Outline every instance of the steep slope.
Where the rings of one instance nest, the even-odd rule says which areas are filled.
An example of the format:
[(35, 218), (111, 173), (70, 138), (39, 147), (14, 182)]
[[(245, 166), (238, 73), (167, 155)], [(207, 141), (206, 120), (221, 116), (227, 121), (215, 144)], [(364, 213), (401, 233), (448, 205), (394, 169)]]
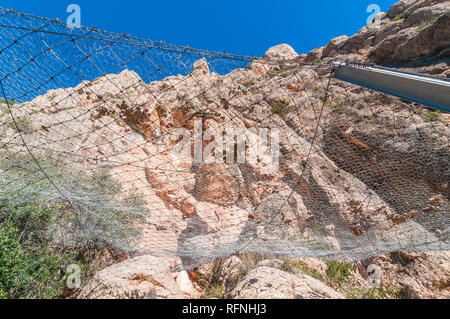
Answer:
[[(24, 103), (12, 105), (2, 103), (0, 156), (11, 162), (0, 169), (6, 185), (15, 181), (7, 175), (13, 168), (29, 172), (29, 167), (16, 159), (31, 152), (44, 172), (51, 171), (42, 154), (65, 163), (74, 175), (106, 168), (121, 187), (120, 200), (136, 192), (140, 194), (149, 213), (144, 221), (134, 224), (142, 232), (131, 247), (115, 247), (140, 256), (123, 264), (111, 266), (111, 274), (126, 269), (131, 270), (118, 279), (103, 269), (97, 278), (105, 283), (99, 296), (142, 297), (154, 288), (158, 297), (183, 296), (168, 273), (168, 269), (192, 269), (219, 257), (245, 252), (340, 259), (361, 265), (376, 257), (389, 256), (383, 267), (400, 272), (411, 272), (400, 267), (390, 254), (398, 251), (426, 262), (405, 265), (406, 269), (424, 268), (432, 254), (424, 253), (418, 257), (408, 251), (440, 251), (443, 266), (433, 266), (438, 274), (427, 292), (419, 293), (427, 284), (421, 279), (405, 275), (399, 285), (408, 288), (412, 297), (435, 296), (448, 288), (449, 174), (449, 128), (448, 117), (407, 102), (331, 79), (331, 66), (325, 62), (349, 58), (385, 63), (450, 77), (448, 62), (449, 30), (449, 1), (399, 1), (382, 19), (380, 29), (364, 28), (353, 37), (340, 37), (304, 56), (300, 56), (286, 44), (269, 49), (264, 57), (223, 75), (210, 71), (210, 62), (198, 54), (187, 75), (168, 76), (161, 80), (145, 83), (137, 72), (129, 70), (101, 76), (92, 81), (84, 81), (75, 87), (53, 90)], [(247, 281), (273, 274), (295, 283), (295, 289), (271, 296), (307, 296), (341, 297), (339, 293), (304, 275), (284, 275), (281, 270), (261, 267), (249, 273), (229, 296), (266, 297), (244, 289)], [(74, 184), (56, 174), (46, 174), (57, 190), (49, 184), (47, 199), (59, 198), (58, 189), (70, 200), (83, 202), (88, 207), (99, 205), (91, 195), (84, 197), (74, 192)], [(249, 143), (239, 150), (240, 137), (246, 137), (247, 141), (259, 141), (265, 129), (273, 133), (266, 148)], [(157, 274), (140, 264), (157, 257), (165, 260), (163, 269)], [(198, 296), (198, 285), (187, 283), (187, 295)], [(237, 136), (227, 141), (227, 131), (232, 129)], [(364, 280), (369, 275), (362, 271), (357, 280)], [(150, 277), (167, 281), (156, 285)], [(198, 161), (198, 154), (210, 155)], [(175, 276), (187, 276), (184, 271)]]

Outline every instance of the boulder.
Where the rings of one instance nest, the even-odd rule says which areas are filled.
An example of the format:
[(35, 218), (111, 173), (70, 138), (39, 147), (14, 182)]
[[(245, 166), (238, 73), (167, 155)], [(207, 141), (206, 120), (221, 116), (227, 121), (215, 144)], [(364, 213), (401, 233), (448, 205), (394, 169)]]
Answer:
[(272, 47), (265, 53), (264, 58), (268, 60), (277, 61), (287, 61), (292, 60), (298, 57), (298, 55), (293, 48), (286, 44), (282, 44)]
[(187, 271), (181, 271), (175, 275), (176, 279), (176, 282), (181, 291), (188, 296), (192, 298), (196, 298), (200, 297), (200, 293), (198, 289), (196, 289), (196, 288), (192, 282)]
[(388, 17), (391, 19), (393, 19), (399, 15), (405, 12), (410, 6), (416, 2), (416, 0), (402, 0), (400, 1), (399, 1), (393, 5), (391, 7), (388, 12)]
[(261, 267), (251, 270), (230, 294), (231, 298), (236, 299), (340, 299), (344, 296), (318, 280), (307, 275), (301, 274), (296, 275), (273, 268), (267, 267)]
[(157, 298), (180, 299), (186, 297), (171, 274), (170, 265), (166, 260), (147, 255), (133, 258), (111, 266), (99, 272), (87, 285), (83, 287), (79, 297), (81, 299), (130, 299)]
[[(331, 40), (328, 44), (323, 50), (322, 54), (322, 58), (332, 56), (335, 54), (337, 54), (339, 49), (345, 44), (348, 39), (348, 36), (344, 35), (342, 35)], [(335, 52), (334, 53), (334, 54), (331, 53)]]
[(313, 50), (308, 53), (306, 59), (305, 57), (305, 62), (313, 62), (318, 60), (322, 58), (324, 48), (322, 47), (320, 47)]

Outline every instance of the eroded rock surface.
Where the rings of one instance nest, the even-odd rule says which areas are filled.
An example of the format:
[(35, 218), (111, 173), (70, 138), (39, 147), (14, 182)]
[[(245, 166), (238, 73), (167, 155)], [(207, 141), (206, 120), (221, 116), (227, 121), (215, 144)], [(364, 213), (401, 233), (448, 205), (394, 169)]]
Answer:
[[(134, 258), (103, 270), (96, 275), (98, 288), (90, 284), (83, 289), (83, 296), (91, 298), (167, 298), (198, 297), (198, 285), (189, 272), (170, 274), (174, 268), (190, 269), (209, 262), (215, 257), (229, 256), (239, 250), (305, 257), (348, 257), (352, 263), (377, 257), (384, 270), (393, 274), (388, 280), (415, 298), (446, 298), (448, 291), (448, 256), (444, 253), (402, 253), (408, 262), (399, 262), (392, 253), (401, 250), (448, 250), (449, 181), (449, 117), (388, 96), (335, 80), (330, 81), (326, 101), (324, 97), (331, 69), (324, 62), (349, 58), (376, 63), (395, 63), (400, 67), (449, 77), (449, 1), (430, 1), (400, 1), (381, 17), (381, 28), (365, 27), (355, 35), (338, 37), (305, 55), (299, 55), (290, 46), (283, 44), (269, 49), (263, 58), (252, 61), (248, 66), (219, 76), (206, 58), (199, 58), (189, 66), (189, 74), (168, 76), (159, 81), (145, 83), (136, 72), (126, 70), (81, 83), (73, 88), (52, 90), (14, 108), (16, 118), (28, 118), (31, 124), (23, 133), (26, 144), (37, 154), (42, 149), (57, 154), (80, 172), (92, 171), (99, 167), (106, 168), (121, 185), (124, 195), (137, 190), (141, 194), (150, 213), (139, 227), (142, 232), (134, 248), (138, 253), (178, 256), (179, 260), (169, 262), (149, 255)], [(229, 296), (239, 298), (339, 298), (345, 295), (304, 273), (288, 273), (275, 267), (280, 264), (272, 258), (240, 279)], [(176, 129), (183, 129), (188, 143), (195, 145), (195, 132), (199, 127), (202, 134), (209, 129), (214, 133), (198, 144), (201, 154), (208, 150), (216, 155), (218, 148), (209, 144), (230, 128), (250, 131), (249, 138), (257, 136), (254, 130), (277, 128), (279, 134), (279, 162), (267, 148), (255, 162), (195, 162), (193, 145), (187, 153), (176, 150), (184, 134), (174, 134)], [(6, 156), (12, 152), (23, 152), (23, 142), (10, 122), (10, 113), (1, 110), (0, 140), (9, 146), (0, 153)], [(235, 284), (241, 262), (234, 257), (217, 277), (227, 285)], [(323, 260), (313, 259), (305, 264), (325, 277), (328, 270)], [(222, 159), (232, 153), (233, 146), (223, 154)], [(354, 281), (365, 282), (363, 274)]]
[(153, 256), (139, 256), (114, 265), (102, 270), (91, 281), (91, 283), (85, 286), (79, 298), (102, 299), (124, 299), (168, 298), (172, 299), (185, 298), (189, 296), (183, 292), (180, 287), (174, 279), (168, 262)]
[(274, 268), (264, 267), (260, 267), (251, 271), (238, 285), (232, 292), (230, 297), (236, 299), (330, 299), (339, 299), (344, 297), (342, 295), (318, 280), (303, 274), (295, 275)]

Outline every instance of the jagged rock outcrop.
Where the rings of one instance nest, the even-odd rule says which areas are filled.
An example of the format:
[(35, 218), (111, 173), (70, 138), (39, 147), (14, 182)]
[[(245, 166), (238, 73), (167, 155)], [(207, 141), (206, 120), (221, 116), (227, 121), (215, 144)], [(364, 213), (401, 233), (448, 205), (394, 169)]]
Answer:
[(308, 53), (304, 61), (307, 62), (316, 62), (320, 61), (323, 56), (323, 53), (324, 47), (320, 47), (308, 52)]
[(450, 291), (450, 256), (449, 252), (429, 252), (425, 253), (415, 252), (401, 252), (391, 255), (385, 259), (382, 257), (375, 259), (382, 268), (385, 274), (385, 280), (392, 284), (397, 284), (402, 287), (406, 295), (410, 298), (448, 298)]
[(348, 36), (344, 35), (342, 35), (331, 40), (328, 44), (322, 51), (322, 56), (326, 56), (324, 57), (330, 56), (332, 57), (338, 54), (338, 50), (345, 44), (348, 39)]
[(450, 6), (450, 2), (445, 0), (431, 0), (413, 1), (400, 1), (391, 7), (388, 13), (380, 16), (380, 27), (372, 26), (365, 26), (356, 34), (350, 37), (342, 36), (331, 40), (322, 53), (321, 59), (338, 57), (342, 55), (357, 53), (364, 59), (372, 60), (377, 63), (403, 63), (430, 55), (437, 55), (450, 45)]

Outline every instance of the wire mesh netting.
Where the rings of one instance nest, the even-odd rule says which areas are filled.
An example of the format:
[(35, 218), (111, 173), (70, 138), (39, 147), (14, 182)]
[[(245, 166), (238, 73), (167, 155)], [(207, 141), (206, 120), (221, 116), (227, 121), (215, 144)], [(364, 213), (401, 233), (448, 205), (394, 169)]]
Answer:
[(192, 268), (208, 260), (241, 252), (361, 259), (382, 253), (403, 250), (448, 250), (449, 212), (449, 126), (436, 112), (423, 113), (419, 106), (333, 79), (331, 65), (265, 57), (257, 58), (201, 50), (85, 28), (69, 29), (64, 23), (2, 9), (0, 13), (0, 81), (3, 97), (0, 106), (0, 194), (1, 211), (9, 205), (25, 209), (31, 205), (45, 206), (55, 211), (50, 228), (41, 230), (43, 235), (67, 247), (90, 246), (109, 247), (134, 253), (178, 257), (181, 268)]

